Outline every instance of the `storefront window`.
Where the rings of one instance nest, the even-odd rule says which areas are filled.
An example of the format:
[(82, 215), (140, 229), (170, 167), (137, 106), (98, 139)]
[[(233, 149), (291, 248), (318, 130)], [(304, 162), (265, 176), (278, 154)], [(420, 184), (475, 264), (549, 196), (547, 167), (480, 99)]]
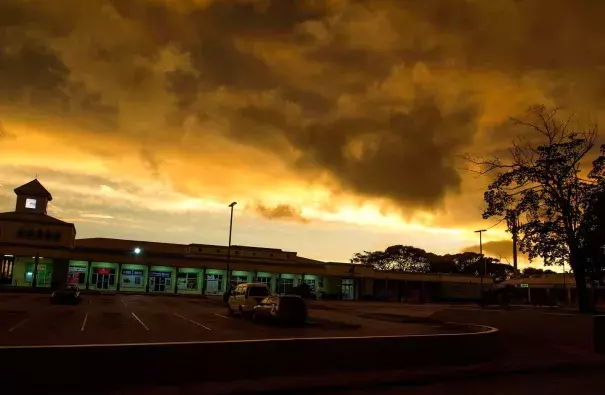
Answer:
[(188, 290), (190, 291), (197, 290), (198, 284), (198, 273), (178, 273), (178, 289), (183, 290)]
[(278, 289), (278, 293), (282, 293), (286, 294), (291, 293), (292, 289), (294, 286), (294, 281), (293, 279), (289, 279), (281, 278), (279, 284)]
[(246, 276), (232, 276), (232, 283), (238, 285), (236, 284), (244, 283), (248, 282), (248, 277)]
[(122, 269), (120, 278), (120, 282), (122, 287), (144, 287), (144, 270)]
[(257, 277), (256, 280), (256, 282), (265, 284), (270, 285), (271, 281), (271, 277)]
[(305, 278), (304, 283), (308, 285), (310, 289), (310, 291), (313, 295), (316, 291), (316, 280), (312, 279), (306, 279)]
[(216, 294), (220, 294), (222, 289), (222, 285), (223, 277), (222, 275), (210, 274), (209, 273), (206, 277), (206, 294), (210, 294), (211, 295)]
[(85, 284), (86, 274), (87, 269), (86, 267), (74, 266), (70, 266), (68, 270), (68, 272), (67, 283), (72, 284)]
[(52, 265), (50, 265), (39, 263), (37, 267), (37, 286), (43, 286), (50, 285), (50, 284), (52, 280)]

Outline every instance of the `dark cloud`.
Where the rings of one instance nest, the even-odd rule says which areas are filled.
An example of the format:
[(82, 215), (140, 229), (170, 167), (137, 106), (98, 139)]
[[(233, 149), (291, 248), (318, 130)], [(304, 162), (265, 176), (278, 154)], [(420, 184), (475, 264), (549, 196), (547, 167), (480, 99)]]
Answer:
[(471, 140), (474, 132), (475, 109), (471, 107), (461, 109), (451, 113), (441, 110), (435, 102), (428, 98), (406, 112), (395, 112), (387, 119), (369, 117), (345, 118), (326, 124), (317, 123), (310, 126), (303, 132), (291, 135), (293, 143), (305, 153), (304, 163), (312, 162), (332, 172), (346, 188), (369, 197), (388, 197), (396, 201), (420, 206), (438, 204), (447, 191), (456, 191), (460, 184), (460, 176), (455, 168), (454, 157), (457, 148), (462, 147)]
[[(476, 150), (482, 154), (501, 153), (514, 137), (502, 121), (508, 114), (495, 114), (506, 104), (516, 113), (537, 98), (570, 105), (575, 101), (599, 107), (603, 102), (605, 51), (601, 50), (605, 29), (599, 18), (604, 8), (601, 2), (586, 0), (570, 5), (568, 1), (508, 0), (479, 1), (453, 0), (425, 2), (407, 0), (342, 2), (281, 0), (261, 1), (193, 1), (105, 0), (39, 2), (10, 0), (0, 4), (0, 103), (57, 113), (69, 122), (77, 122), (91, 130), (116, 131), (119, 136), (146, 144), (139, 157), (156, 177), (159, 171), (156, 152), (171, 142), (166, 137), (154, 146), (140, 136), (181, 136), (179, 128), (187, 117), (225, 120), (223, 134), (235, 142), (276, 154), (306, 181), (313, 181), (318, 173), (328, 173), (344, 191), (366, 198), (387, 198), (408, 209), (438, 207), (447, 194), (460, 192), (461, 178), (455, 159), (459, 153)], [(484, 118), (491, 123), (482, 147), (473, 146)], [(167, 60), (160, 56), (167, 47), (177, 54)], [(201, 142), (208, 131), (201, 127), (196, 132)], [(184, 147), (201, 153), (201, 146)], [(264, 215), (278, 215), (265, 207)], [(147, 109), (133, 112), (135, 105)], [(139, 126), (146, 121), (157, 124)]]
[(255, 211), (265, 218), (273, 220), (283, 220), (300, 222), (305, 223), (309, 222), (306, 218), (302, 217), (302, 216), (299, 210), (286, 204), (281, 204), (274, 207), (268, 207), (259, 203), (255, 208)]

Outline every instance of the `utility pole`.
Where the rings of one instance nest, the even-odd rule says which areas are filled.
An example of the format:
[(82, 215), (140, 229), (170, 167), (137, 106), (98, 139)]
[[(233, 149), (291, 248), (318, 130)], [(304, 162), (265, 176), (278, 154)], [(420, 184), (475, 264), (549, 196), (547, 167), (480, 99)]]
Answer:
[(230, 272), (231, 250), (232, 229), (233, 221), (233, 213), (234, 207), (237, 203), (238, 202), (232, 202), (229, 206), (231, 209), (230, 220), (229, 233), (228, 250), (227, 271), (226, 276), (227, 274), (227, 292), (229, 293), (231, 290), (231, 277)]
[(475, 231), (475, 233), (479, 233), (480, 239), (480, 259), (483, 261), (484, 265), (484, 270), (482, 274), (481, 275), (480, 286), (481, 298), (483, 295), (483, 286), (484, 276), (486, 276), (487, 268), (486, 261), (483, 256), (482, 247), (482, 233), (487, 231), (486, 229), (483, 229)]

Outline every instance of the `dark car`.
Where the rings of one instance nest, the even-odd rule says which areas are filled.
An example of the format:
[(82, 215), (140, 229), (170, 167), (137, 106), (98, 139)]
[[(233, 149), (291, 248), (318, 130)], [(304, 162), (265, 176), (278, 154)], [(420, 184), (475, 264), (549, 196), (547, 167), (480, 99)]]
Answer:
[(302, 326), (306, 323), (308, 314), (306, 302), (298, 295), (273, 295), (262, 300), (259, 305), (254, 306), (252, 319), (256, 321), (261, 320), (268, 320), (290, 325)]
[(66, 284), (59, 287), (54, 290), (51, 296), (51, 304), (78, 304), (80, 301), (80, 292), (79, 288), (77, 284)]

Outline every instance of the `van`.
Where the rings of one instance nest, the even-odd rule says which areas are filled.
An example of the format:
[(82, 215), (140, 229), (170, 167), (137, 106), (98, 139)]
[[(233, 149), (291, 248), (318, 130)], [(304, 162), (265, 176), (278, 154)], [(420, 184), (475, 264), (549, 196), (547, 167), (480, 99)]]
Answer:
[(267, 284), (261, 283), (244, 283), (236, 286), (236, 287), (230, 296), (228, 302), (228, 312), (231, 316), (235, 311), (243, 315), (251, 315), (254, 309), (254, 306), (258, 305), (263, 299), (270, 295), (270, 292)]

